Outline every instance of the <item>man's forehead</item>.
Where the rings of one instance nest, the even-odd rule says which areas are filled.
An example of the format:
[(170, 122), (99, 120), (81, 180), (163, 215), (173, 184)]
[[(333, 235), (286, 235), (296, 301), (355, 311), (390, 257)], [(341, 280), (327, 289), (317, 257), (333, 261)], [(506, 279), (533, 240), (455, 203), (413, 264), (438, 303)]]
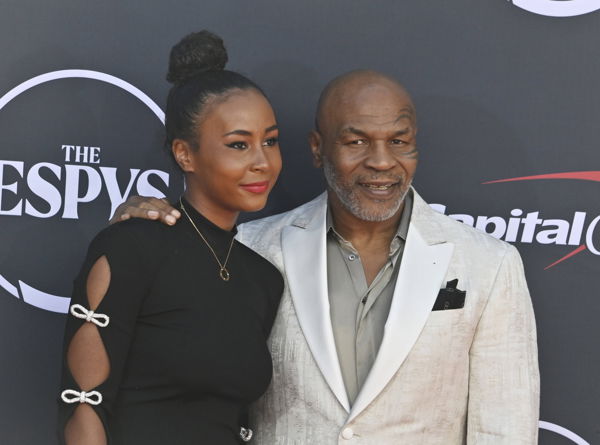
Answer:
[(379, 127), (398, 130), (412, 128), (415, 123), (415, 116), (414, 109), (410, 106), (399, 106), (395, 107), (379, 106), (367, 106), (351, 107), (344, 107), (337, 110), (332, 117), (332, 123), (342, 131), (346, 131), (350, 128), (356, 128)]
[(410, 98), (404, 91), (397, 89), (374, 87), (367, 87), (356, 90), (348, 89), (343, 90), (327, 104), (329, 111), (334, 113), (358, 115), (365, 116), (377, 116), (381, 115), (401, 117), (410, 117), (414, 116), (414, 107)]
[(330, 126), (341, 128), (360, 123), (374, 125), (416, 125), (416, 113), (410, 96), (403, 86), (393, 79), (381, 74), (370, 71), (358, 71), (341, 76), (326, 87), (319, 102), (317, 117), (317, 126), (321, 125), (334, 129)]

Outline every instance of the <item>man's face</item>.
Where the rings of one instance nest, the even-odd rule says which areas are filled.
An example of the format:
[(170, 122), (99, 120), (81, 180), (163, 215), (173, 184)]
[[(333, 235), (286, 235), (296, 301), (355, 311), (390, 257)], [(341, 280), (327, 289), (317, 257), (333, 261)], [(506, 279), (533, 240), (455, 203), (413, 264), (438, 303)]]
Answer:
[(418, 160), (418, 152), (416, 146), (416, 118), (413, 105), (408, 95), (401, 89), (375, 83), (358, 89), (350, 87), (325, 103), (319, 125), (319, 131), (311, 133), (311, 143), (315, 164), (323, 167), (330, 192), (330, 197), (333, 208), (339, 207), (361, 221), (384, 221), (398, 214), (415, 172)]

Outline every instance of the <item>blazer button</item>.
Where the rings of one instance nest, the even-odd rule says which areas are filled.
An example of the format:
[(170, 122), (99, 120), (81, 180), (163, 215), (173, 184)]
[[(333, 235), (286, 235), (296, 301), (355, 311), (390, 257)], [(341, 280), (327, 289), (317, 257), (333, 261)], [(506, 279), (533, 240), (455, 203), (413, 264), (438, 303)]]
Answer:
[(352, 439), (352, 438), (354, 435), (352, 428), (348, 427), (342, 431), (342, 438), (347, 440)]

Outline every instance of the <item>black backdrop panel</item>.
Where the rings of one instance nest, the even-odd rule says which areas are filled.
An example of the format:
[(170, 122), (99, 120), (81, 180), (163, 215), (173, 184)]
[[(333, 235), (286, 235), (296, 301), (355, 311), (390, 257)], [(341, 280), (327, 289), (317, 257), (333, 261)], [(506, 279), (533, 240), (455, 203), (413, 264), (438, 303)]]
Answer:
[(514, 243), (523, 255), (538, 322), (542, 391), (540, 444), (599, 443), (600, 376), (597, 275), (600, 271), (600, 209), (597, 198), (600, 187), (600, 105), (598, 44), (600, 27), (600, 0), (554, 0), (415, 2), (337, 0), (275, 1), (83, 2), (73, 1), (7, 0), (2, 5), (0, 19), (0, 349), (3, 358), (0, 374), (0, 444), (53, 444), (62, 333), (71, 282), (93, 234), (105, 226), (114, 206), (129, 194), (146, 193), (174, 198), (182, 189), (182, 180), (164, 150), (161, 116), (168, 86), (164, 78), (169, 48), (186, 33), (204, 28), (220, 33), (229, 48), (230, 67), (245, 73), (263, 86), (274, 104), (282, 130), (284, 171), (266, 209), (245, 219), (287, 210), (317, 195), (323, 188), (321, 172), (312, 168), (306, 141), (319, 91), (333, 76), (355, 68), (374, 68), (398, 77), (412, 92), (418, 109), (421, 161), (414, 185), (437, 209)]

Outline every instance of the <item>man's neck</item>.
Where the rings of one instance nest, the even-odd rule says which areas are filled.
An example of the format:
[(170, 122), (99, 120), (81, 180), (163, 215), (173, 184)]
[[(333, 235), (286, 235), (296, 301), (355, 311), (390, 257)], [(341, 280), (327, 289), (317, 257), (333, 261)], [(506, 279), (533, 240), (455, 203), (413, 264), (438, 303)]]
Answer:
[(346, 240), (352, 243), (354, 247), (360, 253), (361, 249), (369, 249), (386, 247), (386, 251), (397, 232), (404, 207), (404, 201), (394, 216), (388, 219), (381, 221), (366, 221), (358, 218), (343, 207), (334, 196), (333, 200), (330, 196), (329, 203), (333, 226), (337, 233)]
[(351, 243), (361, 259), (367, 285), (370, 286), (376, 276), (388, 260), (391, 242), (397, 233), (403, 210), (405, 206), (403, 202), (400, 208), (393, 217), (386, 220), (373, 222), (360, 219), (344, 208), (336, 197), (330, 197), (329, 202), (333, 226), (338, 234)]

